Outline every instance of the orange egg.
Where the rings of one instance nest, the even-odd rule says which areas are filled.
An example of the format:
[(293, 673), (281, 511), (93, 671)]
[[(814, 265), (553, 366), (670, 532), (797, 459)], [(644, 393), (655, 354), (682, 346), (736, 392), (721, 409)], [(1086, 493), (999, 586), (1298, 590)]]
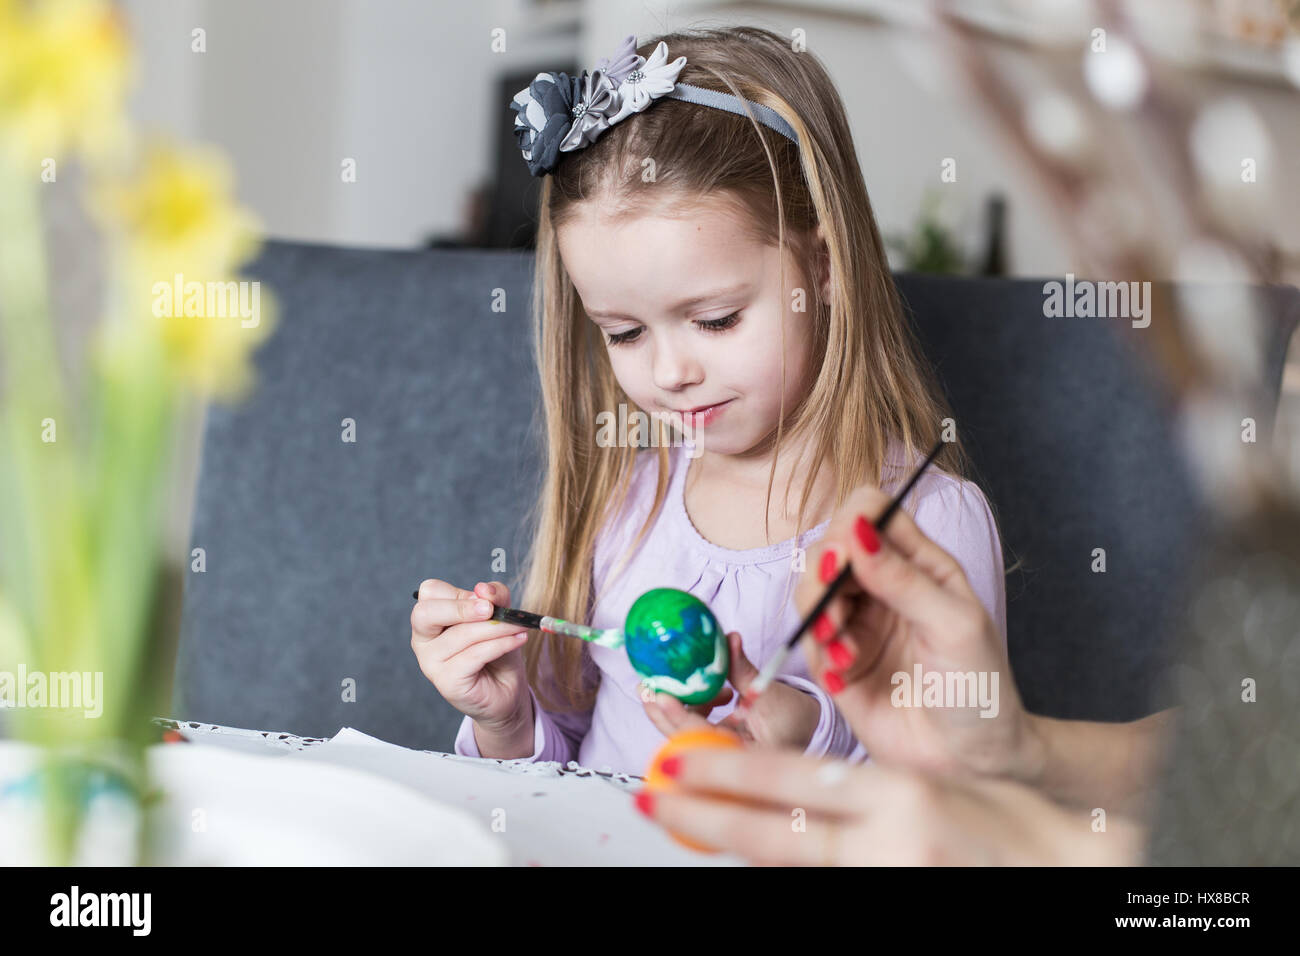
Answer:
[[(684, 730), (670, 737), (654, 755), (645, 776), (645, 789), (651, 792), (672, 792), (680, 788), (675, 779), (664, 774), (660, 768), (666, 758), (691, 750), (727, 748), (740, 749), (744, 747), (741, 739), (734, 733), (718, 728)], [(716, 848), (704, 845), (669, 831), (669, 835), (678, 843), (691, 849), (706, 853), (721, 852)]]

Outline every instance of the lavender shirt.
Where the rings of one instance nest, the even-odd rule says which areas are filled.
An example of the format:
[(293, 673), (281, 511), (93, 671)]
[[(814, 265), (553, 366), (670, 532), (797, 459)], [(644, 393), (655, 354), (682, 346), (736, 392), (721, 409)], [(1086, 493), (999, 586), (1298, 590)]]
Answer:
[[(672, 587), (691, 592), (711, 607), (724, 631), (739, 631), (746, 656), (760, 669), (801, 622), (792, 597), (798, 573), (816, 573), (815, 567), (796, 572), (794, 538), (770, 546), (741, 551), (724, 548), (704, 538), (693, 526), (685, 509), (683, 492), (689, 459), (684, 445), (670, 450), (671, 476), (667, 496), (657, 519), (624, 570), (608, 581), (651, 508), (656, 478), (656, 455), (653, 449), (639, 453), (627, 502), (619, 518), (600, 530), (595, 546), (593, 570), (594, 608), (590, 624), (600, 628), (621, 627), (630, 605), (650, 587)], [(575, 761), (590, 769), (642, 774), (665, 738), (644, 712), (637, 675), (623, 650), (587, 645), (589, 672), (599, 685), (593, 709), (582, 713), (551, 713), (542, 709), (533, 693), (535, 721), (532, 761)], [(1000, 542), (987, 501), (977, 486), (931, 468), (911, 492), (906, 504), (923, 532), (958, 560), (1006, 643), (1004, 572)], [(859, 762), (868, 758), (828, 693), (811, 680), (802, 650), (794, 650), (777, 679), (814, 697), (822, 707), (820, 719), (805, 753), (816, 756), (837, 756)], [(471, 718), (465, 717), (456, 738), (455, 753), (480, 758)], [(882, 485), (887, 492), (897, 488), (910, 475), (894, 454)], [(829, 521), (800, 534), (798, 545), (805, 550), (823, 536)], [(709, 720), (719, 721), (734, 709), (734, 701), (711, 711)]]

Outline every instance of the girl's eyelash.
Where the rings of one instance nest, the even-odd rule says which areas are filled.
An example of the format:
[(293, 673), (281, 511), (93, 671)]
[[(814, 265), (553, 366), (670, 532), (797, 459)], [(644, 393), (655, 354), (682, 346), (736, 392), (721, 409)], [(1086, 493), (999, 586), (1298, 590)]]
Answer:
[(701, 328), (710, 331), (720, 331), (728, 329), (737, 324), (739, 320), (738, 312), (722, 318), (710, 320), (705, 320), (697, 323)]
[[(708, 320), (701, 320), (696, 323), (703, 331), (724, 331), (733, 327), (739, 322), (739, 314), (737, 312), (723, 318)], [(641, 331), (641, 326), (626, 332), (608, 335), (606, 340), (609, 345), (619, 345), (634, 341), (639, 335)]]

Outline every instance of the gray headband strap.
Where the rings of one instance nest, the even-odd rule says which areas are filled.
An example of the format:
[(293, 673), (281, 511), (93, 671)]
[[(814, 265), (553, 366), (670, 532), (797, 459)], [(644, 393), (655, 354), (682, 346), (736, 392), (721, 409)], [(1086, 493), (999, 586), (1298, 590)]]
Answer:
[[(727, 111), (749, 118), (741, 100), (734, 95), (706, 88), (680, 83), (676, 83), (671, 91), (665, 94), (667, 97)], [(769, 107), (745, 99), (744, 103), (753, 111), (755, 120), (785, 136), (797, 145), (798, 137), (792, 127), (777, 113)]]

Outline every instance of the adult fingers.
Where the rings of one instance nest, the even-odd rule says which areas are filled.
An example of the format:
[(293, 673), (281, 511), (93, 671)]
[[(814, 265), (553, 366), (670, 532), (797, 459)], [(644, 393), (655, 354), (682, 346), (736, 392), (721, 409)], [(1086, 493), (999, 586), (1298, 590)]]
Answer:
[(780, 865), (828, 865), (836, 863), (841, 849), (841, 832), (844, 825), (833, 819), (806, 815), (803, 828), (791, 827), (791, 811), (757, 806), (741, 806), (731, 801), (722, 801), (674, 791), (653, 793), (650, 797), (648, 815), (670, 831), (710, 847), (730, 852), (757, 863)]
[[(829, 667), (842, 672), (851, 661), (860, 663), (874, 660), (888, 635), (885, 631), (862, 630), (868, 610), (881, 610), (882, 606), (863, 591), (851, 574), (819, 617), (813, 621), (803, 635), (802, 648), (810, 672), (820, 674)], [(799, 586), (805, 593), (795, 599), (801, 612), (808, 614), (827, 586), (821, 583), (815, 593), (802, 580)], [(830, 564), (819, 576), (833, 579), (838, 572)], [(838, 557), (832, 549), (826, 553), (833, 560)], [(844, 640), (850, 633), (854, 639), (851, 644)], [(879, 613), (870, 616), (873, 621), (880, 617)]]
[[(896, 509), (883, 532), (874, 528), (892, 499), (879, 489), (866, 486), (855, 490), (848, 503), (857, 511), (847, 529), (841, 526), (845, 532), (840, 540), (860, 541), (862, 534), (869, 538), (874, 530), (877, 537), (886, 537), (900, 554), (923, 569), (946, 589), (967, 593), (972, 593), (964, 572), (956, 559), (927, 536), (919, 527), (904, 505)], [(868, 529), (861, 528), (861, 522), (873, 525)]]
[(874, 665), (896, 626), (898, 613), (881, 602), (865, 596), (855, 601), (833, 601), (825, 613), (830, 625), (811, 629), (802, 646), (811, 672), (818, 673), (827, 668), (838, 671), (847, 680), (851, 667), (853, 674), (861, 674)]
[(676, 781), (685, 790), (737, 797), (752, 803), (769, 803), (788, 808), (801, 807), (810, 812), (848, 816), (856, 815), (866, 803), (871, 787), (877, 783), (883, 771), (873, 765), (854, 765), (841, 760), (816, 758), (789, 751), (765, 748), (756, 750), (710, 749), (693, 750), (681, 754)]
[(969, 598), (969, 591), (956, 593), (946, 588), (919, 564), (900, 553), (888, 537), (878, 537), (868, 532), (861, 538), (855, 533), (849, 544), (849, 556), (855, 577), (866, 592), (930, 634), (944, 635), (957, 628), (979, 608), (978, 602)]

